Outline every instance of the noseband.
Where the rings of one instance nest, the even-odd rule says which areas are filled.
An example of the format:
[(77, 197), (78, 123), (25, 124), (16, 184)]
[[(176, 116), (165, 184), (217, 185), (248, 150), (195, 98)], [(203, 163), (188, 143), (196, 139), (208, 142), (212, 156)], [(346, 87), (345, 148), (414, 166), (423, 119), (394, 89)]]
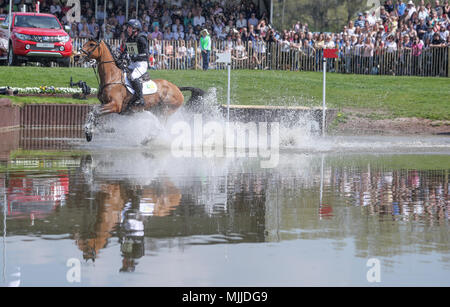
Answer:
[(93, 52), (98, 48), (100, 44), (101, 43), (94, 39), (90, 39), (96, 43), (95, 47), (90, 51), (86, 51), (82, 48), (81, 47), (80, 52), (84, 53), (89, 58), (90, 58)]

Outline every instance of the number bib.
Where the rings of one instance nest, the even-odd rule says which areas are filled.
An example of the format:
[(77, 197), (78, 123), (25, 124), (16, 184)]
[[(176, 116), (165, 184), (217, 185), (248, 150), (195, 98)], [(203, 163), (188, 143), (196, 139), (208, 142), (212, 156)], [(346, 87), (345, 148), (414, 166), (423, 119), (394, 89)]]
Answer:
[(126, 45), (127, 53), (131, 55), (135, 55), (139, 54), (138, 50), (137, 43), (126, 43)]

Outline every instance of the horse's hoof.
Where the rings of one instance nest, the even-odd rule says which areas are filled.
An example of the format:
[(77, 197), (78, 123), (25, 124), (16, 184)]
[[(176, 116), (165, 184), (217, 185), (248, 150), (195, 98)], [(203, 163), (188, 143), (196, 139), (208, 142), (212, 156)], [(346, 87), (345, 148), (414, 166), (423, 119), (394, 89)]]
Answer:
[(86, 139), (87, 142), (91, 142), (92, 138), (92, 133), (87, 133), (86, 131), (85, 135)]

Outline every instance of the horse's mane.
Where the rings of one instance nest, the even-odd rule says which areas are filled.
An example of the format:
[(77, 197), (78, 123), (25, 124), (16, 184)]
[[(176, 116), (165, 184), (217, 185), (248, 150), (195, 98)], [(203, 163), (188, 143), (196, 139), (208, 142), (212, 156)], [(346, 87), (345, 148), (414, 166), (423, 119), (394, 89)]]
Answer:
[(114, 60), (115, 64), (117, 65), (118, 58), (121, 56), (119, 55), (117, 50), (111, 48), (111, 46), (107, 41), (103, 40), (102, 40), (107, 47)]

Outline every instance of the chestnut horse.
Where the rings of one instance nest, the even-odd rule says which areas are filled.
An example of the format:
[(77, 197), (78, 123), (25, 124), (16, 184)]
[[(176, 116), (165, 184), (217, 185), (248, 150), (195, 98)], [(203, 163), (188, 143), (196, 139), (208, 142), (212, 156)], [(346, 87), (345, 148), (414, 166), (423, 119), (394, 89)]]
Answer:
[(183, 105), (184, 99), (183, 95), (181, 91), (191, 91), (192, 95), (187, 104), (197, 100), (205, 94), (203, 90), (191, 87), (178, 87), (170, 82), (165, 80), (153, 80), (156, 84), (158, 89), (156, 93), (148, 95), (144, 95), (145, 106), (128, 105), (133, 96), (127, 89), (125, 82), (125, 75), (121, 68), (118, 67), (116, 59), (107, 42), (90, 39), (82, 47), (78, 56), (80, 64), (88, 60), (96, 60), (100, 79), (100, 83), (98, 91), (98, 95), (101, 105), (96, 107), (88, 114), (84, 130), (87, 142), (90, 142), (92, 138), (92, 132), (100, 116), (113, 113), (123, 114), (129, 111), (137, 111), (148, 110), (166, 118), (175, 112)]

